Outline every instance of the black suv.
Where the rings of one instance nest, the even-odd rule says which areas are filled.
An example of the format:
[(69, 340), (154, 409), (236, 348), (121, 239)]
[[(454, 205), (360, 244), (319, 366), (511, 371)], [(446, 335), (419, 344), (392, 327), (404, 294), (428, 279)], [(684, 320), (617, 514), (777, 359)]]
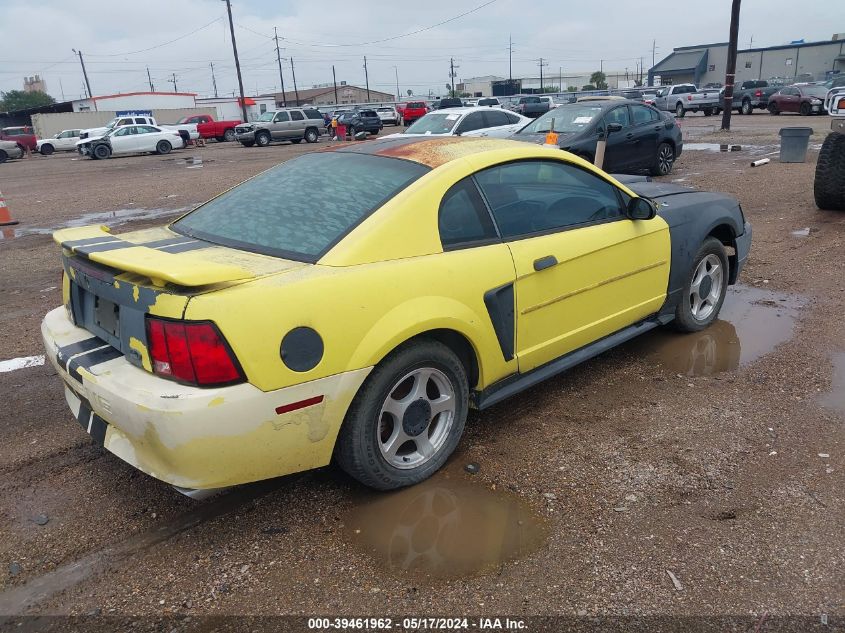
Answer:
[(338, 118), (338, 123), (347, 127), (347, 131), (350, 136), (354, 136), (357, 132), (364, 131), (376, 136), (383, 128), (383, 123), (375, 110), (369, 109), (360, 109), (342, 113)]
[(444, 98), (436, 103), (436, 109), (442, 109), (459, 107), (463, 107), (463, 101), (459, 98)]

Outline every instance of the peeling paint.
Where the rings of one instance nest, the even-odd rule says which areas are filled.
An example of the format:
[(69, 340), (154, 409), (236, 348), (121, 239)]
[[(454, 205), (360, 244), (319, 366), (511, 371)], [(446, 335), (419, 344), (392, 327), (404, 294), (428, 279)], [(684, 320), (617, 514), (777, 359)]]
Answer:
[(223, 397), (217, 397), (213, 399), (208, 403), (208, 407), (213, 407), (221, 405), (226, 401)]
[(135, 285), (133, 288), (133, 298), (136, 303), (139, 299), (139, 295), (140, 291), (139, 286)]
[(145, 370), (152, 372), (152, 367), (147, 348), (142, 341), (134, 337), (130, 337), (129, 342), (130, 349), (136, 351), (140, 356), (142, 365)]

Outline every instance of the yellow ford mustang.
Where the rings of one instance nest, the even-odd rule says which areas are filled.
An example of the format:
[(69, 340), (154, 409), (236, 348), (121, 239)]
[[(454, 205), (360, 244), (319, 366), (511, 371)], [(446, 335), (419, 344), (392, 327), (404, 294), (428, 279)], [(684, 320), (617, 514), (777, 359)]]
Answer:
[(749, 252), (751, 232), (735, 199), (627, 177), (627, 185), (560, 149), (504, 140), (397, 138), (345, 145), (341, 149), (305, 155), (268, 170), (164, 227), (114, 236), (101, 227), (70, 228), (54, 234), (64, 253), (64, 305), (48, 313), (41, 325), (45, 347), (65, 386), (67, 402), (81, 426), (109, 451), (148, 474), (183, 489), (210, 489), (326, 466), (334, 458), (346, 471), (369, 486), (388, 489), (417, 483), (435, 472), (456, 448), (470, 406), (481, 409), (656, 326), (674, 321), (681, 330), (696, 331), (714, 321)]

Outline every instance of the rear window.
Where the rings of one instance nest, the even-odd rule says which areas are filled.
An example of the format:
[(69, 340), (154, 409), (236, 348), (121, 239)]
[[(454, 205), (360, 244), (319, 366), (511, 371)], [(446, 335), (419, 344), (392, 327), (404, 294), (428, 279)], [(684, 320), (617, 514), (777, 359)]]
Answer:
[(322, 119), (323, 115), (319, 111), (315, 109), (305, 109), (303, 111), (308, 119)]
[(366, 117), (378, 117), (377, 113), (373, 110), (361, 110), (359, 115)]
[(421, 108), (425, 107), (424, 103), (420, 102), (409, 102), (406, 107), (409, 108)]
[(24, 135), (28, 135), (32, 134), (31, 128), (24, 128), (19, 127), (15, 128), (6, 128), (1, 131), (5, 135), (11, 136)]
[[(261, 174), (200, 207), (171, 226), (177, 232), (221, 245), (308, 262), (315, 262), (349, 231), (403, 188), (429, 171), (427, 167), (405, 160), (352, 153), (337, 153), (331, 154), (310, 154), (288, 161)], [(333, 174), (332, 187), (326, 187), (326, 174)]]

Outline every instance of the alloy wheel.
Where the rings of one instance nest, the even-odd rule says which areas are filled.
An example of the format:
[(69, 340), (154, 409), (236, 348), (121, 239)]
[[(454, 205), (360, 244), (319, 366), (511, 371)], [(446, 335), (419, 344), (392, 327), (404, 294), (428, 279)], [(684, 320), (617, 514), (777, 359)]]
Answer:
[(694, 274), (690, 289), (690, 310), (693, 317), (699, 321), (704, 321), (709, 318), (718, 305), (722, 292), (724, 281), (724, 271), (720, 258), (714, 254), (709, 254), (699, 262)]

